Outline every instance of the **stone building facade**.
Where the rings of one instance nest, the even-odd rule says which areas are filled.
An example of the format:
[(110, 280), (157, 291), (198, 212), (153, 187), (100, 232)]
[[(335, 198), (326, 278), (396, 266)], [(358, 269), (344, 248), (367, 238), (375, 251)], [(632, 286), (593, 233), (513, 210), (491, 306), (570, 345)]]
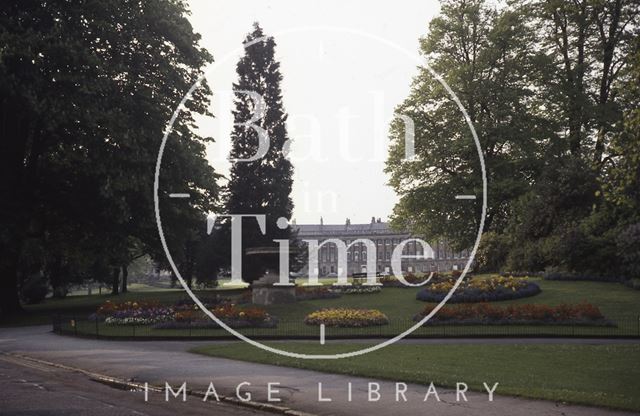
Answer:
[[(410, 233), (393, 231), (387, 223), (373, 217), (371, 222), (367, 224), (351, 224), (348, 218), (345, 224), (323, 224), (322, 218), (319, 224), (310, 224), (292, 225), (298, 232), (298, 238), (302, 240), (316, 240), (320, 243), (327, 239), (341, 239), (347, 246), (357, 239), (369, 239), (376, 245), (376, 273), (391, 272), (391, 257), (394, 249), (402, 241), (411, 238)], [(427, 241), (431, 246), (434, 252), (434, 258), (424, 259), (402, 258), (402, 270), (406, 272), (421, 273), (435, 271), (441, 271), (462, 270), (468, 261), (469, 251), (455, 252), (444, 243)], [(337, 248), (335, 244), (328, 243), (320, 247), (318, 255), (318, 272), (319, 276), (333, 275), (338, 273)], [(364, 243), (356, 243), (347, 249), (347, 275), (366, 272), (367, 252)], [(423, 255), (422, 246), (415, 242), (410, 242), (404, 248), (403, 255)], [(308, 265), (301, 270), (302, 274), (308, 271)]]

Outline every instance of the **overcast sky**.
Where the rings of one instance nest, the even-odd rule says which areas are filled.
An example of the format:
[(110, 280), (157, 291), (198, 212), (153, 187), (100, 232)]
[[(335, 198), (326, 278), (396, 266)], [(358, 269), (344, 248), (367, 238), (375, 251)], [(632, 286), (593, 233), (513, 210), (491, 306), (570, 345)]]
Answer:
[(217, 142), (209, 148), (209, 160), (218, 172), (227, 175), (231, 125), (231, 87), (236, 78), (235, 65), (242, 52), (242, 43), (254, 21), (258, 21), (267, 34), (275, 37), (277, 59), (281, 62), (283, 101), (289, 115), (288, 132), (292, 140), (291, 157), (295, 171), (292, 197), (295, 205), (293, 217), (300, 223), (317, 223), (322, 215), (325, 223), (343, 223), (348, 216), (352, 223), (369, 222), (372, 216), (387, 219), (398, 197), (386, 184), (388, 179), (383, 171), (388, 139), (388, 126), (395, 107), (407, 96), (411, 79), (417, 72), (419, 38), (425, 35), (428, 23), (439, 11), (439, 2), (431, 0), (396, 2), (348, 1), (254, 1), (190, 0), (193, 27), (202, 35), (202, 43), (214, 56), (216, 62), (206, 76), (214, 91), (213, 110), (215, 118), (198, 119), (198, 124), (202, 133), (213, 136)]

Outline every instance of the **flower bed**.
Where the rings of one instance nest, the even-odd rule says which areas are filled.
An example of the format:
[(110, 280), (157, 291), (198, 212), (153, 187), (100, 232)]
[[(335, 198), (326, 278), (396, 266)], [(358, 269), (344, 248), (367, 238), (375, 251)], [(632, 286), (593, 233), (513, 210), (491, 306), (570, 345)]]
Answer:
[(308, 325), (319, 325), (323, 324), (332, 327), (364, 327), (385, 325), (389, 323), (388, 317), (380, 311), (373, 309), (361, 309), (336, 308), (332, 309), (322, 309), (311, 313), (304, 318), (304, 323)]
[[(540, 287), (535, 283), (524, 280), (511, 277), (497, 276), (485, 279), (473, 278), (467, 280), (463, 280), (452, 296), (447, 302), (451, 303), (486, 302), (507, 300), (527, 297), (539, 294), (541, 291)], [(452, 278), (444, 281), (428, 284), (430, 285), (417, 293), (416, 299), (427, 302), (441, 302), (451, 290), (455, 283), (455, 279)]]
[(338, 292), (332, 291), (329, 287), (323, 286), (319, 286), (305, 287), (297, 286), (295, 290), (297, 300), (304, 300), (327, 299), (338, 298), (342, 295)]
[[(220, 327), (217, 323), (213, 321), (195, 305), (182, 301), (172, 306), (162, 306), (154, 302), (135, 302), (113, 303), (108, 301), (98, 308), (97, 314), (91, 315), (93, 319), (102, 320), (109, 325), (150, 325), (158, 329), (173, 329), (193, 327)], [(234, 304), (226, 302), (209, 308), (213, 314), (226, 324), (234, 328), (257, 327), (276, 327), (277, 319), (271, 316), (263, 309), (255, 307), (240, 308)], [(211, 302), (204, 302), (208, 306)]]
[[(551, 306), (535, 304), (513, 305), (502, 307), (482, 303), (451, 306), (445, 305), (424, 325), (437, 324), (477, 325), (481, 324), (500, 325), (510, 324), (514, 325), (544, 325), (548, 324), (555, 325), (614, 325), (604, 318), (598, 307), (587, 303), (571, 305), (563, 304), (556, 306)], [(418, 321), (422, 319), (433, 310), (433, 306), (427, 306), (424, 310), (415, 316), (413, 321)]]
[(352, 285), (354, 286), (333, 286), (329, 289), (332, 293), (341, 294), (351, 295), (356, 294), (370, 294), (379, 293), (382, 287), (378, 286)]
[(149, 308), (123, 309), (115, 311), (104, 317), (104, 322), (109, 325), (150, 325), (162, 322), (166, 322), (172, 320), (174, 316), (174, 312), (172, 308), (168, 307), (153, 307)]

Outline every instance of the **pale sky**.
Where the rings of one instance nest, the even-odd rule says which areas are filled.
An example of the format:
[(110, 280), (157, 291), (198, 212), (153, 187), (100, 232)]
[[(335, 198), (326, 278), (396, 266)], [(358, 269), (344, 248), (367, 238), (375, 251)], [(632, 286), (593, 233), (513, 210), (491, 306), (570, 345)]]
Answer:
[(235, 66), (242, 53), (242, 42), (256, 20), (268, 35), (275, 36), (276, 57), (281, 62), (283, 102), (289, 116), (288, 131), (293, 142), (290, 153), (294, 168), (294, 186), (292, 196), (295, 205), (293, 218), (299, 223), (318, 223), (321, 215), (326, 223), (343, 223), (348, 216), (352, 223), (369, 222), (372, 216), (388, 219), (397, 200), (395, 193), (386, 184), (389, 177), (383, 172), (387, 149), (389, 121), (395, 107), (408, 95), (411, 79), (417, 73), (419, 37), (426, 35), (428, 21), (439, 12), (439, 2), (432, 0), (397, 2), (347, 1), (258, 1), (190, 0), (193, 28), (202, 35), (202, 45), (212, 53), (216, 62), (206, 76), (214, 92), (212, 113), (217, 117), (197, 119), (201, 133), (215, 137), (216, 143), (208, 149), (209, 160), (218, 172), (227, 175), (231, 125), (232, 84), (236, 79)]

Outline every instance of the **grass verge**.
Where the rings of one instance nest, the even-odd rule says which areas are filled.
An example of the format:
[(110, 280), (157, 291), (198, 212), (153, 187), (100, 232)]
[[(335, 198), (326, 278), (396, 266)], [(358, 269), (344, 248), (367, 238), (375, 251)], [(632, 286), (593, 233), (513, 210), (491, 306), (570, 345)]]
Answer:
[[(483, 391), (482, 382), (499, 382), (498, 394), (640, 411), (640, 345), (621, 344), (601, 345), (438, 345), (396, 344), (368, 354), (347, 359), (333, 360), (302, 360), (279, 356), (243, 343), (229, 343), (195, 348), (192, 352), (213, 356), (245, 361), (308, 369), (317, 371), (425, 384), (431, 382), (444, 387), (455, 387), (456, 381), (464, 381), (472, 390)], [(364, 344), (337, 344), (291, 343), (268, 343), (273, 346), (291, 351), (310, 354), (328, 354), (351, 351), (362, 348)]]

